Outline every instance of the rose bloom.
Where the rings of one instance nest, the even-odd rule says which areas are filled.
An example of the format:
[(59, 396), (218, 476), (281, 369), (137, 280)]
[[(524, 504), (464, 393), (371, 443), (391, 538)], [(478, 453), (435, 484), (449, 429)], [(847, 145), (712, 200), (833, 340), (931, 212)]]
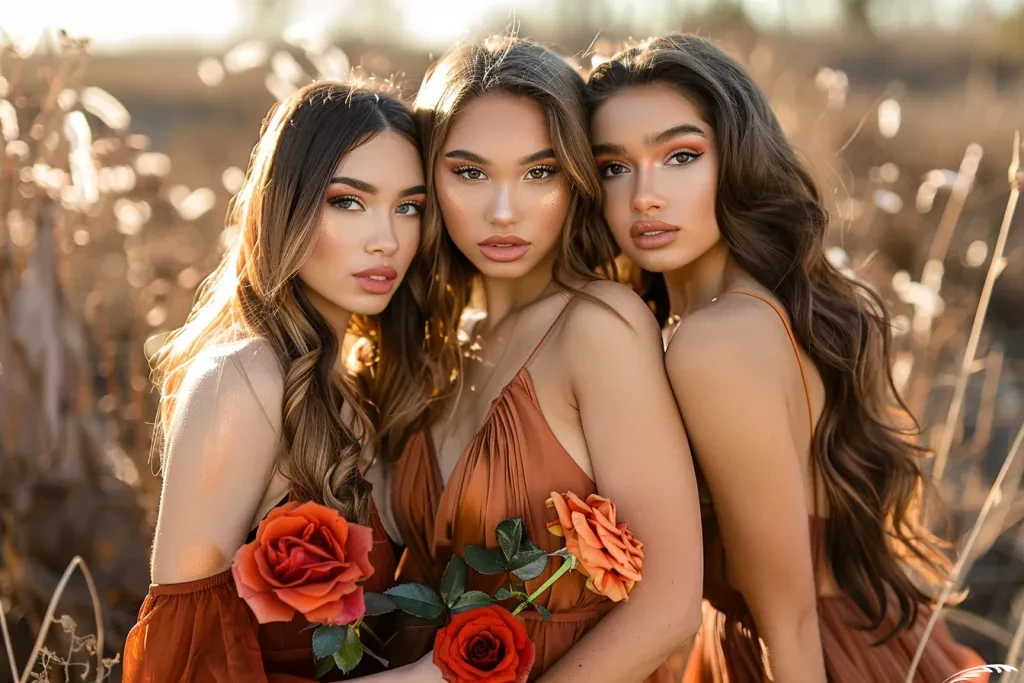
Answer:
[(245, 600), (261, 623), (290, 621), (298, 611), (311, 623), (345, 625), (357, 621), (366, 612), (361, 584), (374, 573), (368, 557), (373, 544), (371, 528), (349, 523), (334, 509), (312, 502), (290, 502), (273, 510), (259, 525), (255, 540), (239, 549), (232, 562), (232, 571), (239, 596)]
[(489, 605), (453, 615), (451, 622), (436, 634), (433, 652), (433, 662), (441, 672), (444, 679), (450, 683), (525, 683), (536, 658), (535, 645), (528, 637), (524, 625), (501, 606)]
[(628, 595), (641, 576), (643, 558), (642, 543), (635, 539), (625, 523), (617, 523), (614, 502), (593, 493), (584, 501), (570, 491), (563, 495), (553, 491), (546, 504), (557, 512), (558, 519), (547, 523), (550, 532), (565, 539), (566, 550), (578, 560), (577, 568), (588, 577), (587, 586), (593, 591), (607, 597), (615, 602), (628, 601)]

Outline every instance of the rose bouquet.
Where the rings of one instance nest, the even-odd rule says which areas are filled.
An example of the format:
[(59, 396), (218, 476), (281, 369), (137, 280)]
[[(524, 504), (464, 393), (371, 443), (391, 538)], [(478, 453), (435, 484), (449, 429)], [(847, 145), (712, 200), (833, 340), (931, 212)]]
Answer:
[[(564, 494), (552, 492), (547, 504), (558, 516), (546, 526), (552, 534), (565, 538), (565, 547), (551, 554), (539, 548), (524, 533), (521, 517), (502, 521), (496, 528), (498, 548), (466, 547), (464, 559), (454, 554), (446, 568), (439, 592), (421, 584), (405, 583), (386, 590), (383, 600), (390, 600), (397, 609), (427, 620), (447, 619), (434, 638), (433, 661), (448, 683), (525, 683), (535, 660), (535, 647), (528, 637), (523, 623), (515, 617), (526, 608), (536, 609), (544, 620), (551, 620), (551, 612), (535, 601), (567, 572), (575, 568), (588, 577), (587, 588), (616, 602), (625, 601), (642, 574), (642, 544), (633, 536), (625, 523), (617, 521), (614, 503), (593, 493), (584, 501), (571, 492)], [(479, 591), (465, 591), (469, 568), (486, 575), (510, 574), (509, 586), (500, 588), (492, 595)], [(563, 564), (533, 592), (526, 593), (525, 582), (542, 576), (550, 557), (563, 558)], [(512, 599), (519, 601), (511, 612), (496, 603)]]

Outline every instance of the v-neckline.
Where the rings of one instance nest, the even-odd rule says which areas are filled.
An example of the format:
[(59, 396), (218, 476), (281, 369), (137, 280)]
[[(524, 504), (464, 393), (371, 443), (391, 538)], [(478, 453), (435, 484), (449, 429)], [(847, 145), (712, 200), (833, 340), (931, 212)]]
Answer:
[(436, 507), (439, 508), (447, 493), (455, 476), (464, 465), (464, 461), (493, 418), (494, 412), (500, 401), (506, 398), (508, 392), (518, 382), (522, 382), (530, 395), (530, 404), (539, 414), (546, 430), (556, 443), (563, 456), (569, 460), (577, 471), (583, 477), (596, 489), (596, 483), (591, 475), (588, 475), (565, 448), (552, 428), (537, 400), (535, 387), (528, 367), (524, 365), (502, 389), (493, 400), (485, 418), (474, 435), (462, 450), (454, 465), (447, 481), (442, 475), (431, 428), (424, 431), (424, 436), (427, 454), (431, 461), (431, 470), (439, 486)]

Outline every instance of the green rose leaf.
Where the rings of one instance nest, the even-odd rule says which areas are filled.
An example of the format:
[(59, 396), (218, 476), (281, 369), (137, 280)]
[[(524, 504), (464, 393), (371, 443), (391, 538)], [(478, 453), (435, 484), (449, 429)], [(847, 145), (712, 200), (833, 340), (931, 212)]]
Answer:
[(494, 597), (496, 601), (502, 601), (513, 597), (513, 593), (507, 588), (503, 587), (499, 588)]
[(522, 539), (523, 532), (522, 519), (518, 517), (511, 519), (505, 520), (498, 524), (496, 531), (498, 542), (506, 560), (509, 560), (518, 552)]
[(348, 628), (344, 643), (339, 651), (335, 653), (333, 658), (335, 663), (341, 671), (345, 674), (351, 673), (361, 661), (363, 654), (363, 646), (358, 636), (353, 629)]
[(472, 609), (489, 605), (494, 603), (494, 599), (486, 593), (479, 591), (468, 591), (462, 595), (452, 608), (452, 613), (459, 613)]
[(461, 558), (454, 554), (450, 560), (443, 575), (441, 587), (441, 595), (445, 603), (448, 607), (452, 607), (464, 593), (468, 570), (466, 562)]
[(318, 679), (324, 676), (335, 668), (335, 662), (333, 656), (329, 656), (325, 658), (317, 660), (314, 675), (314, 677)]
[(394, 601), (382, 594), (372, 592), (364, 591), (365, 612), (363, 616), (375, 616), (385, 614), (393, 611), (398, 608)]
[(541, 605), (534, 603), (531, 605), (541, 614), (543, 621), (551, 621), (552, 617), (551, 613), (548, 609)]
[(525, 581), (535, 579), (543, 573), (546, 567), (548, 557), (545, 551), (537, 549), (535, 550), (521, 551), (508, 561), (508, 569), (518, 578)]
[(318, 658), (329, 658), (337, 651), (341, 648), (344, 643), (348, 626), (326, 625), (322, 625), (315, 630), (312, 637), (312, 646), (314, 655)]
[(487, 575), (499, 574), (505, 572), (505, 567), (506, 561), (501, 549), (487, 549), (476, 546), (467, 546), (465, 550), (465, 558), (469, 565), (479, 573)]
[(396, 604), (398, 608), (407, 613), (420, 618), (431, 620), (439, 618), (445, 611), (446, 607), (440, 596), (433, 590), (421, 584), (413, 583), (404, 583), (391, 588), (384, 592)]

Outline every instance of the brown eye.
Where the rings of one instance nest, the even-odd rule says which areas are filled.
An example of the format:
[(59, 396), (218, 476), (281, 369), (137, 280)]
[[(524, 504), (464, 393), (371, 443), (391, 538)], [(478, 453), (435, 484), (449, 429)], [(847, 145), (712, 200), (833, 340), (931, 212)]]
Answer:
[(453, 169), (453, 173), (461, 176), (465, 179), (472, 182), (480, 181), (486, 177), (484, 173), (480, 169), (472, 167), (460, 167), (462, 168)]
[(554, 169), (547, 167), (536, 167), (531, 169), (527, 173), (527, 177), (532, 180), (542, 180), (554, 174)]
[(622, 164), (614, 162), (607, 164), (601, 168), (601, 177), (608, 178), (624, 174), (629, 172), (628, 168)]

